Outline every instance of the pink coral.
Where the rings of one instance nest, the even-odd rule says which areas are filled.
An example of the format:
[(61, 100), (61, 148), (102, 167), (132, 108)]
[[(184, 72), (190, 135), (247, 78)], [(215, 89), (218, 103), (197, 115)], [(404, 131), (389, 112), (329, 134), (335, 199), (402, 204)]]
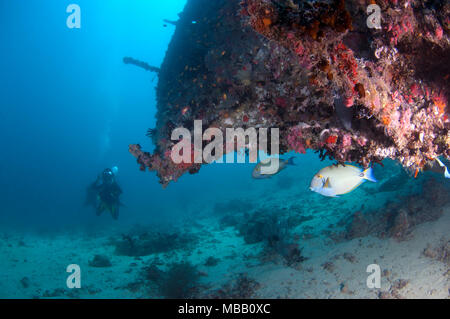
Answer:
[(285, 108), (288, 105), (286, 99), (282, 97), (278, 97), (277, 99), (276, 97), (275, 103), (277, 106)]
[(352, 136), (349, 134), (345, 134), (342, 139), (343, 140), (342, 142), (342, 146), (345, 148), (349, 147), (350, 145), (351, 147), (352, 141)]
[(411, 119), (412, 113), (410, 108), (407, 108), (402, 114), (400, 118), (400, 122), (401, 130), (406, 132), (410, 130), (411, 123)]
[(390, 34), (390, 41), (391, 45), (397, 45), (399, 41), (405, 35), (414, 33), (414, 24), (412, 23), (413, 15), (412, 11), (407, 9), (403, 15), (397, 16), (395, 20), (389, 23), (387, 30)]
[(289, 134), (287, 138), (288, 144), (291, 149), (298, 153), (306, 153), (305, 147), (304, 144), (304, 140), (302, 137), (302, 131), (300, 127), (293, 127), (292, 129), (291, 127)]
[(311, 67), (311, 62), (307, 51), (301, 41), (299, 41), (294, 44), (294, 50), (296, 54), (300, 57), (299, 64), (308, 69), (312, 68)]
[(362, 147), (366, 145), (367, 143), (367, 139), (363, 137), (359, 137), (357, 140), (358, 145)]
[(435, 31), (435, 33), (436, 37), (440, 40), (443, 36), (443, 31), (442, 27), (438, 26)]
[(305, 53), (305, 50), (301, 42), (298, 42), (295, 48), (295, 53), (301, 56)]
[(350, 96), (346, 98), (345, 101), (345, 106), (348, 107), (349, 107), (353, 106), (354, 102), (354, 97), (352, 96)]
[(413, 83), (415, 84), (412, 84), (410, 90), (411, 88), (411, 91), (412, 97), (416, 98), (421, 95), (422, 95), (422, 90), (417, 83)]

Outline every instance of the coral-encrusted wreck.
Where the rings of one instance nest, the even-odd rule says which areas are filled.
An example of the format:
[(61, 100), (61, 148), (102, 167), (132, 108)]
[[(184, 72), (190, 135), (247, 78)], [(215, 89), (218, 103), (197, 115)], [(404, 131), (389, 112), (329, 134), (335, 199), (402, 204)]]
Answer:
[[(280, 154), (292, 150), (303, 153), (307, 148), (319, 151), (322, 157), (329, 156), (340, 162), (357, 162), (364, 166), (389, 158), (397, 160), (405, 167), (417, 172), (430, 160), (440, 156), (450, 157), (449, 109), (448, 104), (450, 89), (450, 3), (446, 1), (384, 0), (322, 1), (277, 0), (189, 0), (177, 24), (175, 33), (160, 71), (157, 92), (157, 127), (149, 131), (156, 147), (153, 154), (142, 151), (139, 145), (130, 145), (130, 151), (137, 159), (142, 169), (156, 170), (163, 186), (176, 179), (186, 172), (196, 173), (201, 164), (174, 164), (170, 158), (171, 147), (178, 142), (171, 140), (171, 131), (177, 127), (193, 128), (194, 119), (202, 119), (204, 128), (215, 127), (224, 130), (228, 127), (280, 128)], [(368, 6), (376, 3), (380, 9), (381, 28), (368, 27), (371, 16)]]

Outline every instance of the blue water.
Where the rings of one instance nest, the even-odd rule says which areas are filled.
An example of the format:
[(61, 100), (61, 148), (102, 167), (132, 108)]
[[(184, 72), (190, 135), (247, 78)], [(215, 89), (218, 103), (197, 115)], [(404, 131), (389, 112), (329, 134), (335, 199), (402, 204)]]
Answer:
[[(310, 178), (330, 161), (321, 162), (313, 152), (297, 156), (297, 166), (290, 168), (273, 179), (256, 181), (251, 178), (252, 164), (229, 165), (217, 164), (202, 167), (199, 174), (184, 176), (164, 190), (153, 172), (140, 172), (135, 159), (128, 151), (128, 144), (140, 143), (147, 151), (154, 147), (145, 135), (147, 129), (155, 126), (157, 75), (123, 63), (123, 57), (130, 56), (156, 66), (160, 66), (174, 31), (174, 25), (164, 25), (163, 19), (176, 20), (187, 0), (144, 1), (122, 1), (76, 0), (81, 9), (81, 29), (69, 29), (66, 25), (68, 1), (54, 0), (30, 0), (26, 2), (0, 0), (0, 146), (0, 231), (7, 233), (20, 232), (24, 234), (37, 232), (62, 233), (80, 229), (105, 231), (141, 225), (174, 224), (194, 216), (213, 216), (215, 204), (242, 200), (253, 205), (280, 206), (301, 205), (304, 212), (324, 217), (330, 224), (362, 207), (366, 211), (380, 208), (386, 202), (408, 193), (420, 192), (420, 186), (425, 177), (407, 181), (393, 192), (377, 193), (377, 186), (367, 183), (338, 203), (308, 191)], [(106, 213), (97, 218), (92, 208), (83, 206), (86, 188), (105, 167), (119, 166), (118, 180), (123, 190), (121, 214), (117, 222)], [(377, 166), (374, 173), (381, 182), (385, 182), (402, 170), (398, 165), (388, 161), (385, 168)], [(315, 223), (317, 234), (324, 227), (319, 219)], [(116, 297), (122, 297), (118, 291)]]
[[(157, 4), (153, 1), (108, 1), (107, 5), (102, 1), (78, 1), (81, 11), (81, 29), (69, 29), (66, 25), (66, 1), (35, 1), (23, 4), (12, 1), (1, 1), (1, 29), (2, 49), (0, 53), (0, 66), (2, 70), (0, 86), (2, 100), (0, 134), (2, 149), (0, 171), (0, 197), (3, 212), (0, 218), (10, 225), (41, 227), (59, 227), (77, 224), (105, 224), (110, 220), (95, 218), (90, 210), (82, 207), (86, 187), (104, 168), (116, 165), (121, 169), (118, 178), (124, 190), (123, 201), (126, 206), (121, 217), (121, 223), (132, 223), (164, 217), (185, 206), (184, 202), (204, 198), (204, 192), (240, 182), (238, 177), (244, 174), (238, 167), (228, 167), (211, 175), (206, 167), (195, 180), (188, 176), (164, 191), (153, 174), (140, 172), (134, 158), (128, 152), (128, 144), (139, 143), (146, 149), (152, 149), (151, 141), (145, 137), (146, 130), (155, 125), (156, 102), (155, 97), (156, 76), (133, 66), (123, 65), (122, 58), (132, 56), (157, 66), (161, 64), (174, 29), (171, 25), (164, 27), (163, 19), (176, 20), (186, 1), (177, 0), (165, 1)], [(230, 170), (237, 173), (232, 178), (229, 174)]]
[(186, 1), (174, 0), (157, 2), (151, 1), (77, 1), (81, 9), (81, 29), (69, 29), (66, 25), (68, 1), (44, 1), (32, 0), (25, 4), (17, 1), (0, 1), (1, 39), (0, 66), (1, 70), (0, 83), (1, 100), (0, 115), (0, 136), (2, 148), (0, 163), (0, 200), (2, 204), (2, 227), (7, 225), (46, 227), (91, 223), (106, 223), (108, 219), (100, 220), (92, 217), (92, 213), (82, 207), (85, 188), (104, 168), (116, 165), (120, 168), (119, 180), (125, 190), (123, 200), (127, 207), (121, 217), (123, 221), (163, 215), (167, 207), (163, 199), (170, 198), (184, 189), (181, 184), (163, 192), (154, 175), (139, 173), (135, 162), (128, 152), (128, 143), (140, 143), (151, 150), (151, 142), (145, 136), (146, 129), (155, 125), (155, 75), (123, 64), (123, 56), (133, 56), (154, 65), (160, 65), (173, 32), (174, 27), (164, 27), (163, 19), (176, 20)]
[(68, 3), (61, 1), (43, 1), (34, 0), (25, 5), (12, 1), (1, 1), (1, 29), (2, 49), (0, 53), (1, 81), (0, 135), (2, 148), (0, 170), (0, 200), (2, 204), (1, 225), (5, 227), (57, 228), (79, 225), (103, 225), (111, 223), (109, 216), (96, 219), (91, 209), (83, 207), (86, 186), (105, 168), (117, 165), (119, 169), (118, 179), (124, 191), (122, 200), (125, 204), (120, 219), (121, 225), (171, 218), (171, 214), (180, 215), (192, 202), (231, 197), (249, 190), (251, 167), (244, 165), (218, 165), (202, 168), (201, 173), (194, 176), (185, 176), (165, 190), (159, 185), (156, 174), (140, 172), (134, 158), (128, 153), (128, 144), (139, 143), (146, 149), (152, 149), (151, 141), (145, 136), (147, 129), (155, 126), (156, 101), (155, 97), (156, 75), (122, 63), (123, 56), (131, 56), (157, 66), (162, 63), (168, 44), (174, 32), (174, 26), (164, 26), (163, 19), (176, 20), (186, 1), (174, 0), (158, 3), (151, 1), (109, 1), (107, 5), (102, 1), (78, 1), (81, 11), (81, 29), (69, 29), (66, 25)]

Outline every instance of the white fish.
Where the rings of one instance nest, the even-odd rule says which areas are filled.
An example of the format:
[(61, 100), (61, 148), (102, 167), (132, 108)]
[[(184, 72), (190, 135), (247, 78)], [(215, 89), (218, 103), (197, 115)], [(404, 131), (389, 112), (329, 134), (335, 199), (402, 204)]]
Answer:
[(318, 193), (324, 196), (331, 197), (337, 197), (344, 194), (350, 193), (362, 184), (366, 180), (377, 182), (373, 175), (373, 170), (370, 168), (366, 170), (350, 165), (340, 165), (326, 167), (319, 171), (313, 178), (310, 185), (310, 190)]

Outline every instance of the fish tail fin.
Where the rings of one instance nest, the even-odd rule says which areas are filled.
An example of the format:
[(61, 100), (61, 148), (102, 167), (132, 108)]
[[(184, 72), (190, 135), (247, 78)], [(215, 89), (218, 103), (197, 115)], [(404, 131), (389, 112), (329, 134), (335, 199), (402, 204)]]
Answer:
[(450, 174), (446, 165), (441, 161), (437, 158), (435, 160), (437, 161), (440, 166), (444, 168), (444, 174), (445, 178), (450, 178)]
[(290, 165), (296, 166), (297, 165), (294, 160), (295, 158), (296, 157), (292, 157), (288, 159), (287, 164)]
[(364, 179), (368, 180), (372, 182), (378, 182), (376, 178), (374, 176), (373, 172), (373, 168), (369, 167), (371, 168), (366, 169), (363, 173), (364, 173)]

